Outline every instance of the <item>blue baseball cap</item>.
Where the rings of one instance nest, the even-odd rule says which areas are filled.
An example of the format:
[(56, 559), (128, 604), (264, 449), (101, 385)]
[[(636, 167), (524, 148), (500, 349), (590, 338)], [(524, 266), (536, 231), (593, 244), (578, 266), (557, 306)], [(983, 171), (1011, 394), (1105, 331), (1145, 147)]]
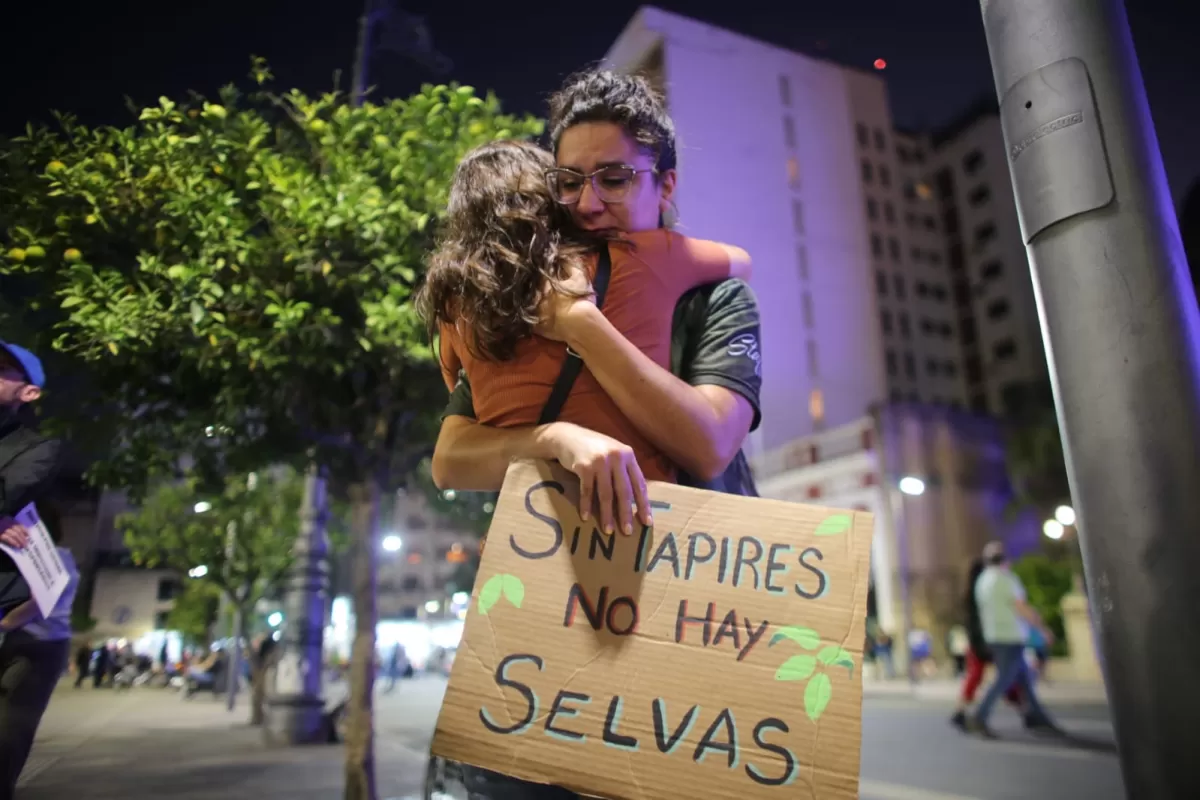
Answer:
[(40, 388), (44, 387), (45, 381), (45, 373), (40, 359), (26, 348), (0, 340), (0, 347), (14, 358), (24, 371), (29, 383)]

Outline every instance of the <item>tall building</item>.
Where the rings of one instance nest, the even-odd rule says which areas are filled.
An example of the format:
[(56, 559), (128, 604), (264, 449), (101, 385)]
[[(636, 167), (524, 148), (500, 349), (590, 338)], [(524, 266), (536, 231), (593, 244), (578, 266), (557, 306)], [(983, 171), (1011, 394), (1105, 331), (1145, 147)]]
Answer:
[(664, 93), (677, 127), (680, 147), (677, 201), (682, 232), (740, 244), (755, 257), (753, 285), (762, 311), (763, 423), (747, 445), (752, 452), (770, 451), (794, 439), (857, 420), (875, 403), (905, 401), (1003, 413), (1006, 388), (1044, 370), (1036, 319), (997, 118), (981, 117), (938, 136), (895, 131), (882, 75), (816, 59), (652, 7), (641, 8), (606, 55), (610, 68), (646, 73)]

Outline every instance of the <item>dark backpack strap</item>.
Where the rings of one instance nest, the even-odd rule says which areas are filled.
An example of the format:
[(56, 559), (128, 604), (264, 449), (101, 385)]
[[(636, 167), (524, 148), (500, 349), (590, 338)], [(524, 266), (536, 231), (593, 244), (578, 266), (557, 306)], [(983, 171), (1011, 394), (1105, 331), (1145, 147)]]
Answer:
[[(568, 347), (561, 371), (552, 389), (549, 397), (541, 413), (538, 424), (542, 425), (556, 421), (583, 367), (583, 360)], [(600, 251), (593, 285), (597, 307), (602, 309), (606, 295), (611, 275), (611, 257), (607, 243)]]

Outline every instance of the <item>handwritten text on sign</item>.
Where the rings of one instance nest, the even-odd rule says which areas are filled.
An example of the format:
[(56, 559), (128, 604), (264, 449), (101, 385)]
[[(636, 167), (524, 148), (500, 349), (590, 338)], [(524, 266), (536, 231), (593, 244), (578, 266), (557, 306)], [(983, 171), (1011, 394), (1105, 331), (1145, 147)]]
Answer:
[(656, 526), (631, 537), (608, 536), (574, 517), (567, 480), (555, 480), (525, 464), (518, 494), (510, 471), (477, 585), (475, 611), (469, 618), (433, 747), (440, 755), (606, 797), (671, 796), (690, 783), (711, 798), (717, 785), (741, 796), (818, 778), (813, 759), (822, 759), (822, 739), (843, 745), (835, 760), (820, 764), (821, 771), (857, 790), (858, 710), (862, 690), (857, 675), (865, 616), (865, 570), (870, 531), (869, 516), (655, 485)]

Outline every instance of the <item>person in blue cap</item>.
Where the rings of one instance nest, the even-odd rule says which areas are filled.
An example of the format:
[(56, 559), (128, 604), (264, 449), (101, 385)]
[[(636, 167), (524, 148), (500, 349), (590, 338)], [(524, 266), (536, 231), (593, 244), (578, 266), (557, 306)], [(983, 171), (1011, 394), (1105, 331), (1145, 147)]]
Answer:
[[(6, 554), (0, 567), (0, 713), (0, 800), (11, 798), (54, 688), (67, 666), (71, 635), (70, 612), (78, 582), (78, 571), (68, 549), (57, 548), (71, 579), (52, 612), (42, 616), (15, 564)], [(60, 443), (44, 436), (27, 423), (22, 408), (40, 398), (46, 379), (41, 362), (30, 350), (0, 340), (0, 542), (17, 550), (28, 543), (28, 532), (13, 519), (28, 503), (36, 503), (39, 515), (57, 544), (62, 529), (50, 494), (59, 463)]]

